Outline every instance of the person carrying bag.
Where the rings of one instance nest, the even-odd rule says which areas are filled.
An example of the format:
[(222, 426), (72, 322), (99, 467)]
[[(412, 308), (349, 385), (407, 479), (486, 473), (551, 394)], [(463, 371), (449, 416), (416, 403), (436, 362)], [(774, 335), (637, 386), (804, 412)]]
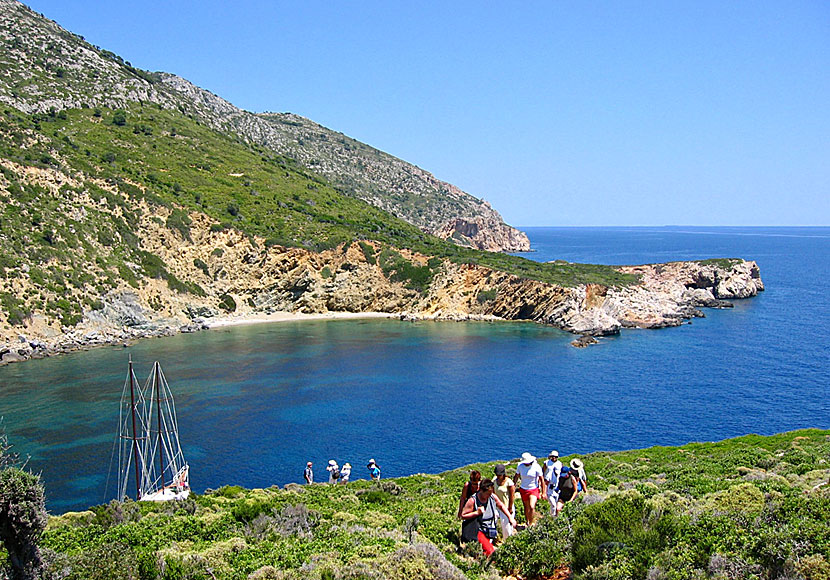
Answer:
[(497, 536), (497, 509), (506, 515), (512, 526), (516, 526), (515, 518), (508, 511), (506, 506), (494, 493), (494, 482), (489, 479), (483, 479), (480, 484), (478, 492), (468, 499), (461, 514), (463, 521), (461, 538), (462, 542), (478, 541), (488, 557), (495, 551), (492, 542)]

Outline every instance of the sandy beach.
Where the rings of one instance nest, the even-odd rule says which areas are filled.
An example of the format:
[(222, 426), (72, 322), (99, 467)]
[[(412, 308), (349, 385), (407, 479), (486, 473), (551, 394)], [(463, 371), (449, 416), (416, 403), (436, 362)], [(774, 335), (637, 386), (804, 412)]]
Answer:
[(308, 313), (286, 312), (275, 312), (270, 314), (254, 313), (243, 315), (224, 317), (218, 317), (205, 322), (210, 329), (231, 326), (265, 323), (300, 321), (312, 320), (378, 318), (399, 318), (401, 314), (378, 312), (342, 312)]

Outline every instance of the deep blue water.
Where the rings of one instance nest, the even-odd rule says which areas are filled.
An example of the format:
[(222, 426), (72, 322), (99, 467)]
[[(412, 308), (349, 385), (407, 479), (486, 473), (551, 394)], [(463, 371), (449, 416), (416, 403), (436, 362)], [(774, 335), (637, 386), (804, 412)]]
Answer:
[(182, 439), (196, 491), (227, 484), (260, 487), (300, 480), (305, 461), (314, 460), (318, 480), (329, 458), (354, 464), (353, 476), (364, 477), (366, 459), (376, 457), (386, 476), (442, 471), (476, 461), (516, 457), (528, 449), (539, 456), (554, 448), (565, 454), (714, 440), (753, 432), (767, 434), (804, 427), (830, 428), (830, 339), (830, 299), (826, 290), (830, 267), (830, 228), (528, 228), (535, 251), (526, 255), (532, 259), (627, 264), (719, 257), (741, 257), (758, 261), (768, 291), (729, 310), (707, 310), (707, 318), (671, 330), (629, 330), (586, 349), (570, 348), (571, 334), (529, 323), (407, 323), (387, 320), (317, 321), (248, 326), (143, 341), (129, 348), (104, 348), (0, 368), (0, 410), (8, 437), (33, 471), (42, 472), (52, 512), (81, 508), (111, 499), (114, 493), (114, 474), (105, 488), (128, 353), (142, 382), (154, 360), (160, 360), (176, 397)]

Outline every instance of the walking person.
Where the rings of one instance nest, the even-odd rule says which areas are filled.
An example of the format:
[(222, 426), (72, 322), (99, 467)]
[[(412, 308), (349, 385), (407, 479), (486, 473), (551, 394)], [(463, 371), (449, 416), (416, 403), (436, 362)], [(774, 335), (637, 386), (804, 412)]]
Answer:
[(340, 471), (340, 484), (344, 484), (348, 483), (352, 467), (350, 463), (346, 462)]
[(544, 479), (542, 470), (535, 457), (528, 452), (522, 454), (521, 461), (517, 467), (517, 472), (521, 479), (519, 492), (524, 506), (526, 520), (528, 525), (532, 525), (536, 519), (536, 507), (537, 501), (542, 497), (543, 492), (547, 498), (544, 488)]
[(367, 468), (369, 472), (371, 480), (376, 482), (380, 480), (381, 475), (381, 471), (378, 465), (376, 464), (375, 459), (370, 459), (367, 465)]
[(543, 466), (545, 485), (547, 492), (547, 496), (550, 506), (550, 513), (555, 516), (557, 513), (557, 507), (559, 492), (559, 479), (563, 465), (559, 459), (559, 454), (557, 450), (552, 450), (549, 455)]
[(328, 463), (326, 469), (329, 473), (329, 484), (336, 484), (340, 478), (340, 470), (336, 461), (332, 459)]
[(575, 458), (570, 461), (570, 466), (577, 480), (578, 490), (581, 493), (585, 493), (588, 491), (587, 476), (585, 471), (584, 464), (581, 459)]
[(485, 478), (480, 484), (478, 491), (469, 498), (462, 509), (461, 516), (463, 520), (461, 541), (465, 542), (478, 541), (482, 547), (487, 557), (491, 556), (495, 549), (492, 542), (497, 537), (496, 518), (497, 510), (505, 515), (512, 526), (516, 525), (515, 519), (509, 513), (503, 502), (494, 495), (494, 481)]
[(567, 466), (562, 466), (561, 473), (559, 480), (559, 498), (557, 502), (556, 516), (560, 513), (564, 506), (564, 504), (578, 497), (578, 483), (573, 471)]
[(306, 484), (312, 484), (314, 480), (314, 476), (312, 467), (313, 463), (309, 461), (306, 466), (304, 470), (303, 476)]
[[(506, 476), (506, 467), (503, 465), (496, 465), (494, 469), (495, 476), (494, 487), (495, 496), (507, 507), (507, 513), (513, 517), (515, 523), (515, 485), (512, 479)], [(514, 527), (507, 515), (499, 511), (499, 516), (503, 540), (515, 533)]]
[(457, 517), (461, 520), (461, 515), (464, 507), (469, 498), (478, 491), (481, 479), (481, 475), (479, 471), (475, 470), (472, 470), (469, 476), (469, 480), (463, 486), (459, 500), (459, 504), (457, 513)]

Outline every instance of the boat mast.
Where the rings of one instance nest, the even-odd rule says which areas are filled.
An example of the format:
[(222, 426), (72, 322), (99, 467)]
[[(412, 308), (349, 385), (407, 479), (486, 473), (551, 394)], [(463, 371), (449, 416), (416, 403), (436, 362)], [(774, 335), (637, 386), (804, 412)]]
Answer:
[[(135, 406), (134, 393), (135, 389), (133, 367), (130, 354), (129, 361), (129, 368), (130, 390), (131, 399), (132, 427), (133, 451), (135, 464), (136, 496), (136, 500), (140, 499), (139, 461), (136, 431), (136, 421), (135, 414), (136, 410)], [(123, 498), (119, 498), (120, 502)]]
[(158, 362), (155, 362), (154, 368), (156, 381), (157, 406), (158, 426), (158, 443), (160, 467), (160, 474), (161, 484), (160, 489), (164, 490), (164, 473), (162, 427), (162, 418), (160, 406), (161, 390), (160, 366)]

